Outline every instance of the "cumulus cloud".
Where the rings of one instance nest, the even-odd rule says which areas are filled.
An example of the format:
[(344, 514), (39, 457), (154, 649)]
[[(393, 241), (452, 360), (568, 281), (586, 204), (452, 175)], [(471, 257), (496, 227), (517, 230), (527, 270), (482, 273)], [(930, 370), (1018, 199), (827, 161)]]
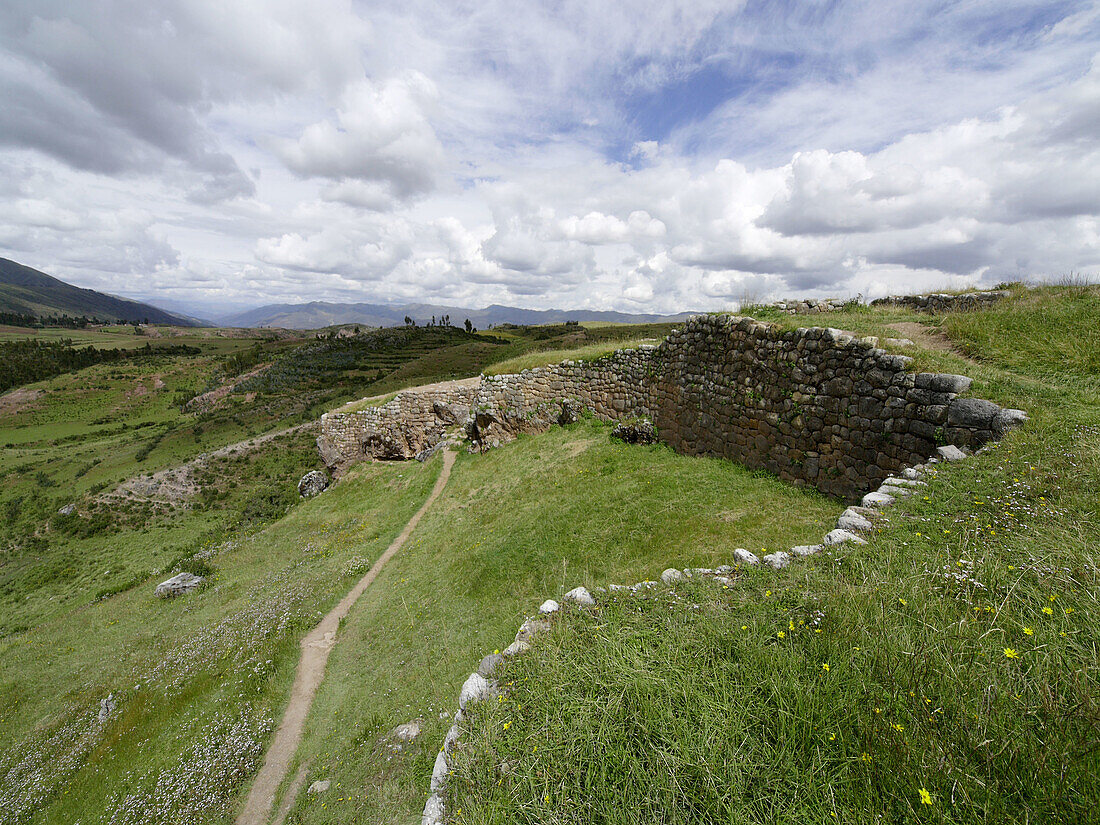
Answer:
[(367, 9), (351, 0), (156, 1), (138, 6), (14, 0), (0, 9), (0, 253), (116, 293), (219, 306), (290, 300), (428, 300), (663, 311), (731, 308), (741, 301), (797, 294), (874, 295), (1100, 269), (1100, 16), (1095, 3), (981, 0), (948, 8), (918, 0), (800, 6), (644, 0), (629, 7), (601, 0), (457, 5), (428, 0), (377, 0)]
[(355, 187), (352, 181), (380, 185), (399, 200), (431, 191), (443, 160), (443, 150), (427, 116), (437, 97), (436, 86), (421, 73), (413, 71), (377, 84), (365, 78), (344, 91), (334, 117), (310, 125), (296, 141), (278, 144), (277, 151), (291, 169), (301, 175), (339, 180), (342, 185), (329, 189), (328, 197), (353, 203), (369, 203), (373, 209), (383, 202), (377, 197), (378, 188)]

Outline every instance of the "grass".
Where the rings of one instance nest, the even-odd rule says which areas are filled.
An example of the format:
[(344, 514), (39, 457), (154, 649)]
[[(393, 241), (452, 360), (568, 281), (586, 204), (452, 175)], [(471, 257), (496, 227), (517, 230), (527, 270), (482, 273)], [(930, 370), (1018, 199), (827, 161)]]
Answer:
[[(1100, 403), (1087, 345), (1097, 326), (1096, 291), (1049, 288), (1015, 297), (994, 310), (935, 318), (974, 361), (940, 352), (929, 360), (977, 378), (972, 394), (1029, 410), (1031, 421), (995, 448), (963, 464), (942, 467), (923, 491), (881, 516), (867, 546), (819, 555), (783, 571), (744, 569), (731, 589), (692, 583), (638, 597), (605, 598), (593, 612), (571, 611), (503, 672), (506, 700), (480, 707), (468, 723), (449, 793), (450, 815), (462, 823), (947, 822), (1091, 822), (1100, 799), (1100, 676), (1097, 536), (1100, 532)], [(877, 312), (857, 310), (828, 323), (869, 334), (884, 322)]]
[[(0, 720), (0, 797), (8, 822), (221, 822), (230, 816), (281, 711), (297, 660), (297, 640), (336, 602), (380, 554), (427, 495), (440, 465), (438, 461), (426, 464), (360, 466), (350, 478), (318, 498), (295, 506), (284, 518), (262, 529), (212, 537), (193, 548), (213, 571), (209, 588), (170, 603), (152, 597), (156, 576), (105, 601), (76, 606), (38, 626), (0, 641), (2, 716)], [(100, 700), (113, 692), (120, 709), (101, 730), (94, 722)]]
[(658, 339), (648, 338), (630, 338), (632, 339), (604, 341), (570, 349), (535, 350), (513, 358), (493, 364), (485, 370), (485, 374), (492, 375), (515, 373), (528, 369), (559, 363), (565, 360), (595, 360), (608, 355), (619, 349), (632, 349), (644, 344), (656, 344)]
[[(524, 615), (544, 599), (580, 584), (597, 585), (658, 576), (666, 566), (712, 565), (728, 558), (734, 546), (748, 546), (759, 552), (813, 539), (843, 506), (815, 493), (796, 490), (765, 474), (753, 473), (722, 460), (683, 457), (662, 446), (630, 447), (609, 438), (609, 425), (584, 422), (518, 441), (484, 455), (460, 455), (449, 485), (400, 554), (394, 558), (346, 621), (310, 718), (298, 761), (309, 762), (309, 781), (331, 778), (335, 794), (301, 796), (287, 821), (293, 823), (380, 822), (413, 821), (423, 806), (428, 776), (462, 682), (486, 652), (508, 645)], [(380, 739), (394, 726), (420, 717), (426, 730), (411, 748), (395, 756)]]

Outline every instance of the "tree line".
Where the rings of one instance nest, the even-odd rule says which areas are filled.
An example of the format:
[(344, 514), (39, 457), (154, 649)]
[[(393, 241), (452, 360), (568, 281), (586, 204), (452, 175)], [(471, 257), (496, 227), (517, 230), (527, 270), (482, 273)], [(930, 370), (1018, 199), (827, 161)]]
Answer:
[(99, 363), (124, 361), (163, 355), (197, 355), (202, 352), (199, 348), (183, 345), (153, 347), (149, 344), (137, 349), (100, 349), (90, 346), (82, 348), (73, 347), (69, 338), (58, 341), (43, 341), (31, 339), (0, 343), (0, 392), (25, 384), (45, 379), (63, 373), (76, 371)]

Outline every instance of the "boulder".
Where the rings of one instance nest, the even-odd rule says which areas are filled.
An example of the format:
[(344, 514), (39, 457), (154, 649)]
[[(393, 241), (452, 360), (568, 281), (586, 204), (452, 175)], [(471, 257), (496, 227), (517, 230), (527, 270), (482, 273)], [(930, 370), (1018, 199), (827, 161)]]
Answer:
[(1001, 409), (994, 417), (992, 424), (992, 429), (995, 436), (999, 438), (1005, 434), (1008, 430), (1021, 425), (1027, 421), (1027, 415), (1024, 411), (1016, 409)]
[(434, 795), (443, 790), (445, 785), (448, 772), (448, 767), (446, 755), (443, 750), (440, 750), (436, 758), (430, 782), (430, 789)]
[(312, 470), (304, 475), (300, 480), (298, 484), (298, 491), (300, 496), (304, 498), (309, 498), (317, 495), (324, 491), (329, 485), (329, 478), (323, 471), (317, 470)]
[(669, 568), (662, 572), (660, 577), (662, 582), (666, 584), (671, 584), (682, 579), (683, 575), (680, 570)]
[(102, 724), (112, 715), (119, 704), (111, 692), (107, 697), (101, 700), (100, 707), (97, 718), (98, 722)]
[(791, 560), (791, 556), (785, 552), (780, 551), (763, 556), (763, 562), (775, 569), (782, 569), (789, 565)]
[(864, 516), (849, 509), (842, 513), (837, 522), (837, 528), (852, 531), (870, 531), (873, 527), (873, 523)]
[(61, 515), (70, 515), (74, 513), (76, 509), (76, 504), (70, 503), (60, 508), (57, 512)]
[(805, 545), (791, 547), (789, 553), (795, 556), (806, 557), (815, 554), (821, 550), (824, 545)]
[(556, 601), (552, 599), (548, 599), (541, 604), (539, 608), (539, 614), (550, 614), (556, 612), (560, 609), (560, 604)]
[(155, 596), (166, 599), (184, 595), (197, 589), (203, 583), (204, 578), (188, 572), (183, 572), (157, 585), (154, 592)]
[(331, 779), (329, 779), (314, 781), (308, 788), (307, 793), (312, 794), (318, 794), (327, 791), (331, 785)]
[(870, 508), (879, 508), (887, 506), (895, 502), (894, 497), (888, 494), (879, 492), (872, 492), (864, 495), (861, 501), (862, 506)]

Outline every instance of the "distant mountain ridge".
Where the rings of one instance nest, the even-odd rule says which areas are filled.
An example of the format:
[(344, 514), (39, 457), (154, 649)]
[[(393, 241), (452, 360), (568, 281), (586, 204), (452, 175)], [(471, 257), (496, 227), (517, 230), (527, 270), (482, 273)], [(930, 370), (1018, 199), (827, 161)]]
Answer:
[(197, 326), (199, 321), (167, 312), (151, 305), (72, 285), (32, 268), (4, 258), (0, 258), (0, 311), (41, 317), (67, 315), (74, 317), (94, 317), (104, 321), (148, 322), (154, 324)]
[(673, 315), (635, 314), (610, 311), (580, 310), (535, 310), (499, 305), (476, 309), (426, 304), (409, 304), (396, 306), (362, 303), (311, 302), (302, 304), (273, 304), (217, 319), (219, 325), (241, 327), (278, 327), (290, 329), (314, 329), (341, 324), (361, 324), (367, 326), (391, 326), (403, 324), (406, 315), (421, 325), (448, 314), (452, 325), (461, 326), (467, 318), (479, 329), (503, 323), (526, 325), (558, 323), (572, 320), (584, 322), (641, 323), (669, 322), (687, 319), (688, 313)]

